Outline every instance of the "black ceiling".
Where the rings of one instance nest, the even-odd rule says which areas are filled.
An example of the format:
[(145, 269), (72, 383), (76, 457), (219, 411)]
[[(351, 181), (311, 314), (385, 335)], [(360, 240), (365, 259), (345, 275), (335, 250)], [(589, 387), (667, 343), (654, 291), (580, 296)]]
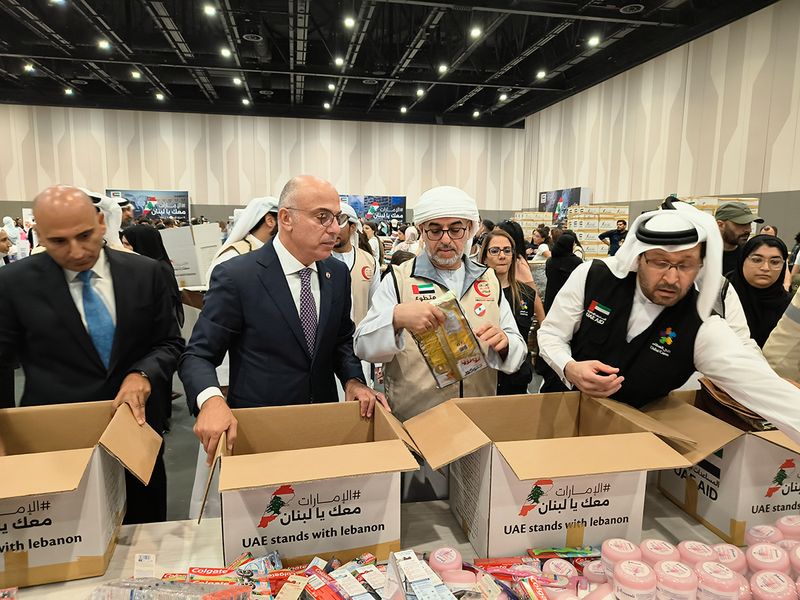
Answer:
[[(699, 36), (768, 5), (776, 0), (485, 0), (481, 2), (413, 0), (0, 0), (0, 102), (113, 108), (511, 127), (520, 125), (524, 117)], [(349, 15), (356, 23), (348, 29), (345, 20)], [(589, 41), (596, 35), (600, 43), (592, 48)]]

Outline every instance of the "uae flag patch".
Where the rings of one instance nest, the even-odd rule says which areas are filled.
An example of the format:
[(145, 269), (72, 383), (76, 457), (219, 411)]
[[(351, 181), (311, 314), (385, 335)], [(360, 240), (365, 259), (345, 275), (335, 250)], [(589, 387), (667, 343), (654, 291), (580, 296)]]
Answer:
[(486, 308), (482, 303), (478, 302), (479, 303), (476, 303), (474, 307), (474, 311), (477, 316), (483, 316), (486, 312)]
[(422, 284), (418, 285), (414, 284), (416, 285), (412, 285), (412, 291), (415, 295), (426, 294), (431, 294), (435, 293), (435, 289), (433, 284)]

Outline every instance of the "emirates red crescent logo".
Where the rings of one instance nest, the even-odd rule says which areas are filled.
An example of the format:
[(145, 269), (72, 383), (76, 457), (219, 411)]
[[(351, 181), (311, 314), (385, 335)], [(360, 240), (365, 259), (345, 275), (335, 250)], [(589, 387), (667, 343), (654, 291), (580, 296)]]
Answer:
[(361, 269), (361, 274), (363, 279), (365, 280), (369, 280), (372, 278), (373, 274), (373, 268), (368, 266), (366, 266)]
[(487, 280), (476, 280), (473, 286), (475, 292), (480, 296), (484, 298), (488, 298), (491, 294), (491, 288)]

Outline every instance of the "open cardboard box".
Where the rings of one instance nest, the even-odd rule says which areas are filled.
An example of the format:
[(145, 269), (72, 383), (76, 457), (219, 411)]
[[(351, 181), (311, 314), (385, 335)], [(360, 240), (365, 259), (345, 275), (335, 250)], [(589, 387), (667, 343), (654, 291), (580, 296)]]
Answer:
[(403, 423), (421, 452), (434, 470), (450, 464), (450, 506), (479, 557), (523, 555), (528, 548), (597, 544), (610, 537), (640, 538), (647, 470), (690, 467), (690, 462), (659, 438), (663, 436), (683, 445), (693, 445), (695, 441), (668, 427), (656, 427), (644, 416), (617, 410), (618, 402), (582, 397), (579, 392), (453, 399)]
[(220, 469), (219, 481), (224, 555), (226, 564), (246, 550), (258, 556), (277, 549), (286, 565), (304, 564), (316, 556), (347, 561), (369, 551), (380, 560), (387, 560), (390, 553), (400, 549), (400, 472), (417, 470), (420, 465), (408, 449), (416, 451), (416, 447), (397, 419), (377, 404), (373, 419), (361, 419), (359, 403), (350, 402), (232, 410), (238, 421), (237, 438), (231, 456), (226, 451), (227, 442), (223, 436), (218, 445), (214, 467)]
[(0, 409), (0, 432), (7, 454), (0, 459), (0, 587), (17, 586), (21, 587), (102, 575), (108, 567), (125, 510), (125, 486), (123, 466), (144, 483), (148, 483), (162, 442), (161, 438), (147, 425), (139, 426), (127, 404), (114, 412), (110, 401)]
[(664, 495), (724, 540), (737, 545), (743, 545), (745, 531), (753, 525), (771, 524), (781, 516), (800, 512), (800, 447), (780, 431), (745, 432), (695, 407), (695, 393), (672, 393), (668, 398), (642, 407), (645, 414), (699, 441), (695, 450), (678, 449), (693, 465), (690, 469), (682, 468), (660, 472), (658, 486)]

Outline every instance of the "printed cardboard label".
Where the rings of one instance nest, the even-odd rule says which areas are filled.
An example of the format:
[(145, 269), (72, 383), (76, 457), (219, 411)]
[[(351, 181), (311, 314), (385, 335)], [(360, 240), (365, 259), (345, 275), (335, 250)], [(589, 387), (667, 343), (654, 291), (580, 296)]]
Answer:
[[(225, 560), (248, 550), (255, 555), (263, 554), (266, 549), (276, 550), (286, 559), (389, 543), (400, 539), (400, 477), (398, 473), (390, 473), (227, 492), (222, 492), (223, 543)], [(378, 556), (379, 560), (389, 558)]]

